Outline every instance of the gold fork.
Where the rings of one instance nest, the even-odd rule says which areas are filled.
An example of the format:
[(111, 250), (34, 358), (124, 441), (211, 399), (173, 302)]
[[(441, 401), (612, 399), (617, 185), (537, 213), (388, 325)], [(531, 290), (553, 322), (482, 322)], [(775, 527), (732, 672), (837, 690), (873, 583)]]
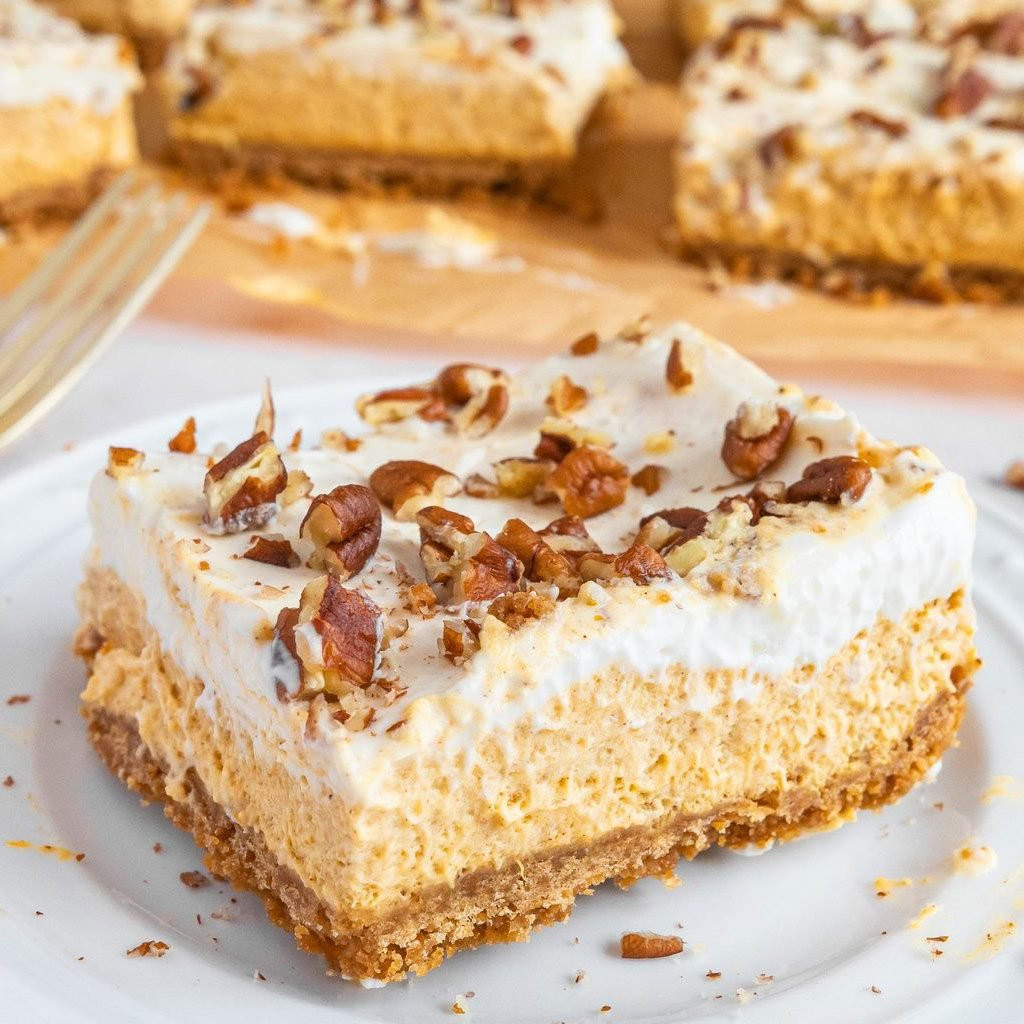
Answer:
[(136, 175), (130, 170), (117, 178), (33, 273), (0, 304), (0, 448), (11, 442), (59, 402), (76, 384), (149, 300), (204, 227), (213, 207), (207, 201), (191, 209), (184, 192), (164, 197), (156, 184), (135, 193)]

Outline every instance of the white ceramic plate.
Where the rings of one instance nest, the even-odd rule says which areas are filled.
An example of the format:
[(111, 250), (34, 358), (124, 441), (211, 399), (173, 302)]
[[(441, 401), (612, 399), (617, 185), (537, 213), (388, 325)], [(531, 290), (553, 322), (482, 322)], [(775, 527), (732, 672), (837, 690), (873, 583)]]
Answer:
[[(775, 849), (759, 859), (714, 852), (678, 869), (684, 884), (671, 891), (651, 879), (624, 893), (610, 886), (581, 901), (570, 922), (538, 932), (529, 943), (463, 953), (425, 978), (370, 991), (324, 976), (321, 961), (297, 952), (289, 936), (268, 923), (256, 898), (218, 886), (190, 891), (179, 882), (179, 872), (202, 867), (193, 842), (108, 776), (86, 743), (76, 704), (84, 673), (68, 651), (75, 620), (72, 596), (87, 538), (85, 488), (110, 443), (161, 447), (184, 417), (134, 427), (36, 466), (0, 483), (0, 779), (10, 774), (15, 784), (0, 788), (0, 1019), (15, 1021), (329, 1021), (333, 1023), (451, 1021), (453, 1000), (461, 993), (476, 1024), (550, 1024), (561, 1021), (671, 1022), (729, 1018), (768, 1021), (1019, 1020), (1024, 996), (1021, 948), (1010, 934), (1024, 913), (1024, 573), (1024, 494), (1010, 493), (993, 482), (1024, 435), (1021, 414), (962, 403), (873, 397), (854, 405), (880, 434), (925, 441), (968, 477), (981, 509), (977, 567), (980, 644), (984, 660), (958, 747), (947, 755), (939, 778), (881, 814), (868, 814), (840, 831)], [(302, 425), (311, 438), (324, 426), (347, 425), (353, 394), (381, 381), (361, 380), (278, 395), (282, 434)], [(687, 952), (662, 961), (623, 961), (616, 956), (619, 935), (633, 929), (683, 934)], [(256, 399), (198, 410), (201, 433), (210, 440), (234, 436), (251, 420)], [(952, 870), (953, 852), (964, 843), (987, 843), (999, 857), (995, 869), (974, 878)], [(125, 951), (146, 939), (162, 939), (172, 947), (161, 959), (128, 959)], [(5, 843), (12, 839), (85, 853), (80, 861)], [(874, 893), (877, 876), (912, 880), (883, 900)], [(916, 928), (911, 922), (930, 904), (936, 910)], [(15, 694), (30, 695), (29, 702), (8, 704)]]

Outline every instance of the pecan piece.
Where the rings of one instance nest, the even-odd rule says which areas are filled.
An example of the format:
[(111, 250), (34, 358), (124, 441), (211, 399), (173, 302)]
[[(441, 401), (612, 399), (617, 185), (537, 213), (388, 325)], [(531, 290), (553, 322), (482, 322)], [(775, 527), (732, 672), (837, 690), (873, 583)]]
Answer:
[(546, 403), (553, 414), (559, 417), (564, 417), (582, 408), (587, 403), (588, 393), (586, 389), (576, 384), (566, 375), (561, 375), (552, 383)]
[(174, 452), (188, 454), (194, 453), (196, 449), (196, 418), (189, 416), (181, 428), (168, 442), (168, 450)]
[(279, 501), (282, 507), (286, 507), (303, 498), (307, 497), (312, 493), (313, 487), (312, 481), (306, 472), (302, 470), (291, 470), (287, 472), (286, 485), (279, 497)]
[(265, 433), (258, 433), (242, 443), (208, 470), (204, 483), (205, 510), (204, 524), (208, 532), (215, 534), (234, 533), (262, 527), (275, 516), (279, 508), (278, 497), (287, 485), (287, 474), (277, 448)]
[(551, 475), (547, 483), (558, 497), (566, 513), (587, 519), (616, 507), (624, 501), (629, 483), (629, 472), (627, 467), (602, 448), (585, 445), (569, 452)]
[(144, 454), (136, 449), (125, 447), (110, 446), (108, 450), (108, 460), (105, 474), (115, 479), (124, 478), (136, 472), (142, 467), (144, 460)]
[(752, 514), (751, 525), (756, 525), (764, 514), (770, 514), (769, 504), (785, 502), (787, 498), (787, 487), (782, 481), (763, 481), (757, 483), (746, 495), (730, 495), (722, 498), (717, 505), (719, 509), (726, 512), (733, 510), (735, 502), (739, 502), (747, 506)]
[(437, 413), (444, 414), (444, 402), (433, 389), (416, 386), (386, 390), (373, 394), (360, 396), (356, 403), (357, 413), (368, 423), (375, 426), (381, 424), (399, 422), (418, 415), (425, 419), (437, 418)]
[(288, 540), (279, 534), (253, 537), (251, 545), (242, 557), (249, 560), (285, 568), (296, 568), (300, 563), (299, 557)]
[(672, 575), (665, 561), (659, 553), (651, 547), (639, 541), (634, 541), (630, 548), (615, 558), (614, 570), (617, 575), (627, 577), (639, 585), (646, 585), (657, 579), (664, 579)]
[(763, 138), (758, 147), (758, 153), (763, 164), (768, 170), (773, 170), (787, 160), (796, 160), (803, 156), (806, 149), (806, 138), (804, 130), (797, 125), (791, 124), (782, 127)]
[(881, 130), (891, 138), (900, 138), (907, 134), (909, 129), (907, 123), (886, 118), (872, 111), (864, 109), (859, 109), (852, 112), (849, 116), (850, 122), (859, 126)]
[(572, 343), (570, 351), (573, 356), (580, 357), (588, 356), (594, 354), (598, 350), (599, 344), (599, 339), (596, 332), (590, 332), (582, 336)]
[(990, 79), (974, 68), (966, 68), (953, 78), (936, 101), (934, 107), (934, 112), (937, 116), (947, 119), (972, 113), (983, 103), (993, 91), (994, 87)]
[(549, 583), (557, 587), (561, 596), (576, 593), (581, 581), (568, 558), (551, 547), (542, 536), (533, 530), (521, 519), (513, 518), (508, 521), (496, 538), (497, 543), (512, 553), (523, 565), (525, 578), (534, 582)]
[(539, 458), (549, 458), (558, 463), (572, 449), (587, 445), (608, 450), (614, 446), (612, 438), (604, 433), (566, 419), (548, 416), (542, 421), (539, 428), (541, 439), (534, 453)]
[(531, 497), (537, 502), (541, 502), (551, 497), (547, 482), (556, 464), (554, 460), (538, 458), (506, 458), (494, 464), (494, 469), (498, 491), (501, 496), (521, 499)]
[(271, 663), (280, 698), (310, 696), (322, 691), (341, 697), (355, 689), (364, 689), (371, 684), (377, 665), (383, 629), (380, 609), (363, 592), (345, 588), (336, 577), (329, 575), (315, 579), (303, 589), (298, 608), (283, 608), (277, 619), (271, 655)]
[(509, 400), (507, 376), (501, 371), (474, 364), (460, 363), (448, 367), (441, 371), (436, 381), (436, 387), (446, 405), (453, 409), (452, 421), (459, 432), (470, 438), (479, 438), (493, 430), (502, 420), (507, 413)]
[(739, 407), (736, 417), (726, 425), (721, 454), (724, 463), (733, 474), (741, 479), (748, 480), (757, 477), (780, 458), (787, 442), (793, 425), (793, 416), (786, 408), (771, 402), (745, 402)]
[(835, 505), (841, 501), (856, 502), (861, 498), (872, 477), (872, 470), (867, 462), (854, 456), (836, 456), (810, 464), (804, 470), (802, 479), (789, 486), (786, 497), (791, 502), (817, 501)]
[(1014, 460), (1007, 469), (1004, 475), (1004, 483), (1008, 486), (1015, 488), (1024, 490), (1024, 460)]
[(683, 507), (674, 509), (665, 509), (644, 517), (641, 521), (636, 541), (652, 548), (659, 553), (666, 553), (673, 547), (683, 543), (701, 534), (706, 526), (708, 519), (707, 513), (697, 508)]
[(1011, 11), (998, 18), (992, 26), (985, 39), (985, 47), (992, 52), (1008, 56), (1024, 56), (1024, 12), (1018, 11)]
[(487, 610), (487, 615), (497, 618), (512, 630), (517, 630), (529, 622), (539, 620), (554, 610), (556, 603), (552, 598), (532, 591), (521, 591), (503, 595), (491, 603)]
[(684, 939), (674, 935), (662, 935), (651, 933), (629, 932), (622, 935), (621, 940), (621, 957), (629, 959), (639, 959), (660, 958), (675, 955), (682, 952), (685, 947)]
[(642, 490), (649, 496), (655, 494), (661, 487), (664, 480), (668, 473), (667, 468), (653, 464), (647, 464), (631, 476), (630, 481), (634, 486)]
[(276, 413), (271, 391), (270, 382), (268, 378), (264, 383), (264, 387), (261, 396), (261, 402), (253, 428), (253, 435), (263, 433), (269, 438), (273, 438), (276, 422)]
[(686, 367), (683, 357), (683, 347), (680, 339), (674, 339), (672, 343), (666, 364), (666, 380), (670, 388), (675, 391), (682, 391), (691, 385), (694, 379), (693, 375)]
[(314, 543), (314, 550), (307, 563), (310, 568), (331, 572), (344, 582), (361, 571), (376, 551), (380, 542), (382, 522), (380, 505), (370, 489), (361, 485), (350, 484), (337, 487), (327, 494), (318, 495), (313, 500), (300, 526), (299, 536)]
[(459, 481), (454, 475), (435, 465), (414, 460), (398, 460), (386, 463), (374, 470), (369, 479), (369, 486), (382, 504), (391, 509), (397, 519), (401, 521), (412, 521), (420, 510), (428, 506), (437, 505), (446, 497), (456, 494), (460, 489)]
[(471, 620), (446, 619), (443, 623), (441, 636), (438, 641), (439, 652), (454, 665), (461, 666), (479, 649), (479, 625)]

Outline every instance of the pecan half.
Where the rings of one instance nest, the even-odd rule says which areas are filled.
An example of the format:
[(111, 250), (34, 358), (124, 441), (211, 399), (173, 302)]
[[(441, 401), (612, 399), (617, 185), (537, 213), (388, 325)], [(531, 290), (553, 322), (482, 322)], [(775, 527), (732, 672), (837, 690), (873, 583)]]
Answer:
[(496, 538), (497, 543), (512, 553), (523, 565), (525, 578), (534, 582), (549, 583), (557, 587), (561, 597), (577, 592), (581, 580), (567, 557), (553, 549), (540, 534), (536, 532), (520, 519), (514, 518), (509, 520)]
[(970, 114), (976, 110), (994, 90), (993, 82), (974, 68), (968, 67), (955, 76), (948, 84), (945, 90), (935, 102), (934, 112), (937, 116), (947, 119)]
[(286, 568), (296, 568), (300, 563), (299, 557), (288, 540), (279, 534), (274, 535), (257, 536), (253, 538), (250, 548), (244, 553), (243, 558), (254, 561)]
[(585, 445), (569, 452), (550, 476), (548, 484), (558, 497), (566, 513), (584, 518), (592, 517), (616, 507), (624, 501), (629, 483), (629, 472), (627, 467), (602, 448)]
[(501, 496), (520, 499), (531, 497), (536, 501), (541, 502), (551, 497), (551, 493), (547, 486), (547, 482), (556, 465), (555, 460), (538, 458), (506, 458), (494, 464), (494, 469), (498, 491)]
[(204, 483), (205, 511), (203, 520), (207, 531), (213, 534), (235, 533), (262, 527), (275, 516), (279, 508), (278, 497), (287, 485), (287, 474), (277, 448), (265, 433), (258, 433), (242, 443), (208, 470)]
[(457, 430), (468, 437), (479, 438), (493, 430), (507, 414), (509, 398), (507, 377), (502, 371), (474, 364), (460, 363), (448, 367), (441, 371), (436, 381), (436, 386), (445, 404), (453, 410), (451, 418)]
[(646, 585), (657, 579), (664, 579), (672, 575), (665, 561), (659, 553), (651, 547), (639, 541), (634, 541), (630, 548), (615, 558), (614, 570), (617, 575), (627, 577), (639, 585)]
[(515, 556), (486, 533), (478, 532), (469, 518), (439, 507), (429, 507), (420, 511), (416, 517), (421, 533), (420, 554), (428, 580), (441, 600), (459, 604), (492, 599), (518, 587), (524, 568)]
[(793, 416), (786, 408), (771, 402), (744, 402), (739, 408), (736, 416), (726, 425), (721, 454), (724, 463), (735, 476), (745, 480), (756, 478), (778, 460), (782, 454), (793, 426)]
[(444, 402), (432, 388), (414, 386), (402, 388), (385, 390), (377, 393), (360, 396), (356, 403), (357, 413), (368, 423), (375, 426), (387, 423), (399, 422), (418, 415), (427, 420), (434, 419), (444, 415)]
[(487, 615), (497, 618), (512, 630), (517, 630), (529, 622), (539, 620), (554, 610), (556, 603), (552, 598), (532, 591), (521, 591), (503, 595), (491, 603), (487, 610)]
[(136, 449), (125, 447), (110, 446), (108, 450), (108, 460), (105, 474), (115, 479), (124, 478), (138, 471), (142, 467), (144, 460), (144, 454)]
[(298, 608), (283, 608), (276, 623), (271, 662), (279, 695), (283, 698), (312, 695), (322, 691), (341, 697), (354, 689), (364, 689), (371, 684), (377, 665), (383, 627), (380, 609), (363, 592), (345, 588), (336, 577), (328, 575), (315, 579), (303, 589)]
[(686, 367), (683, 357), (683, 347), (680, 339), (674, 339), (672, 343), (666, 364), (666, 380), (671, 390), (682, 391), (691, 385), (694, 379), (693, 375)]
[(639, 959), (660, 958), (675, 955), (682, 952), (685, 947), (684, 940), (678, 936), (649, 933), (631, 932), (621, 935), (621, 957), (629, 959)]
[(438, 466), (414, 460), (398, 460), (386, 463), (374, 470), (369, 479), (369, 486), (382, 504), (391, 509), (397, 520), (410, 522), (422, 508), (440, 504), (444, 498), (458, 493), (461, 485), (455, 476)]
[(836, 456), (810, 464), (804, 470), (802, 479), (789, 486), (786, 496), (791, 503), (814, 501), (835, 504), (843, 500), (855, 502), (861, 498), (872, 477), (872, 470), (868, 463), (854, 456)]
[(194, 417), (188, 417), (181, 428), (168, 442), (168, 449), (173, 452), (188, 454), (194, 453), (196, 449), (196, 422)]
[(546, 403), (553, 414), (559, 417), (564, 417), (582, 408), (587, 403), (588, 393), (586, 389), (576, 384), (566, 375), (561, 375), (552, 383)]
[(376, 551), (380, 542), (382, 521), (380, 505), (370, 489), (361, 485), (350, 484), (337, 487), (327, 494), (318, 495), (313, 500), (300, 526), (299, 536), (314, 543), (314, 550), (307, 563), (310, 568), (331, 572), (344, 582), (361, 571)]

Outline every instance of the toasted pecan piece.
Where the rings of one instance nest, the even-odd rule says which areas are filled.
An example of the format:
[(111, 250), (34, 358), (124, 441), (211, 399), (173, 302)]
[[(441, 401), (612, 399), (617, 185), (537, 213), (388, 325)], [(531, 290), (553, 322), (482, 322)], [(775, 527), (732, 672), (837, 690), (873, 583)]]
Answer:
[(575, 593), (581, 583), (581, 579), (566, 556), (553, 549), (544, 538), (521, 519), (513, 518), (508, 521), (496, 538), (497, 543), (511, 552), (523, 565), (525, 578), (534, 582), (549, 583), (557, 587), (561, 596)]
[(620, 944), (622, 958), (633, 959), (641, 959), (660, 958), (675, 955), (684, 951), (685, 945), (684, 940), (678, 936), (672, 935), (662, 935), (646, 932), (629, 932), (622, 935)]
[(688, 507), (672, 509), (664, 509), (644, 517), (641, 521), (636, 541), (646, 545), (663, 554), (673, 547), (699, 535), (707, 525), (708, 517), (704, 510)]
[(380, 504), (370, 489), (361, 485), (350, 484), (337, 487), (330, 492), (314, 498), (300, 526), (300, 536), (314, 544), (314, 550), (307, 563), (310, 568), (331, 572), (344, 582), (361, 571), (377, 550), (381, 536), (382, 521)]
[(395, 423), (417, 416), (429, 420), (444, 414), (444, 402), (433, 388), (412, 386), (403, 388), (391, 389), (361, 396), (357, 399), (356, 408), (359, 415), (368, 423), (375, 426), (387, 423)]
[(275, 516), (279, 508), (278, 497), (287, 485), (287, 474), (277, 448), (265, 433), (260, 432), (240, 444), (207, 471), (204, 486), (205, 509), (204, 524), (208, 532), (215, 534), (233, 533), (261, 528)]
[(666, 380), (670, 388), (675, 391), (683, 391), (692, 384), (694, 379), (693, 374), (687, 368), (684, 361), (682, 342), (678, 339), (674, 339), (671, 345), (666, 364)]
[(479, 625), (472, 620), (445, 619), (443, 623), (441, 636), (438, 641), (439, 652), (454, 665), (461, 666), (479, 649)]
[(285, 568), (296, 568), (300, 563), (299, 557), (288, 540), (278, 533), (277, 535), (262, 535), (253, 537), (249, 548), (242, 557), (249, 560)]
[(115, 479), (120, 479), (128, 476), (138, 471), (144, 463), (144, 454), (138, 450), (126, 447), (110, 446), (108, 450), (108, 460), (105, 472), (109, 476)]
[(736, 415), (726, 426), (721, 455), (724, 463), (735, 476), (745, 480), (753, 479), (761, 474), (781, 457), (791, 432), (793, 424), (793, 416), (786, 408), (771, 402), (744, 402), (739, 408)]
[(173, 452), (188, 454), (194, 453), (196, 449), (196, 418), (189, 416), (181, 428), (168, 442), (168, 449)]
[(841, 501), (856, 502), (861, 498), (872, 477), (872, 470), (868, 463), (854, 456), (835, 456), (808, 465), (804, 470), (802, 479), (790, 485), (787, 491), (787, 499), (793, 503), (812, 501), (836, 504)]
[(547, 406), (556, 417), (564, 417), (583, 408), (588, 399), (588, 393), (586, 389), (576, 384), (566, 375), (561, 375), (553, 381), (546, 402)]
[(520, 591), (503, 595), (492, 602), (487, 609), (487, 614), (501, 621), (513, 631), (517, 630), (529, 622), (539, 620), (554, 610), (556, 603), (551, 597), (531, 591)]
[(450, 412), (452, 421), (458, 431), (468, 437), (479, 438), (493, 430), (505, 418), (509, 402), (508, 377), (502, 371), (474, 364), (460, 363), (443, 368), (436, 381), (437, 389)]
[(629, 472), (627, 467), (602, 448), (585, 445), (569, 452), (550, 476), (548, 484), (558, 497), (566, 513), (584, 518), (592, 517), (616, 507), (624, 501), (629, 483)]
[(590, 332), (575, 340), (570, 347), (570, 351), (573, 356), (580, 357), (588, 356), (597, 352), (599, 345), (599, 339), (596, 332)]
[(663, 557), (651, 547), (639, 541), (634, 541), (630, 548), (616, 557), (613, 564), (615, 573), (620, 576), (627, 577), (639, 585), (646, 585), (656, 580), (668, 578), (671, 572)]
[(442, 468), (432, 464), (415, 460), (396, 460), (384, 464), (372, 472), (369, 481), (370, 488), (383, 505), (390, 508), (399, 521), (412, 521), (420, 510), (426, 507), (441, 504), (444, 498), (458, 493), (461, 486), (457, 477)]
[(647, 464), (631, 476), (630, 481), (634, 486), (644, 491), (650, 497), (659, 491), (668, 473), (665, 467), (654, 464)]
[(493, 465), (499, 496), (521, 499), (530, 497), (539, 502), (552, 496), (547, 484), (556, 464), (554, 460), (539, 458), (517, 458), (513, 457), (500, 460)]

